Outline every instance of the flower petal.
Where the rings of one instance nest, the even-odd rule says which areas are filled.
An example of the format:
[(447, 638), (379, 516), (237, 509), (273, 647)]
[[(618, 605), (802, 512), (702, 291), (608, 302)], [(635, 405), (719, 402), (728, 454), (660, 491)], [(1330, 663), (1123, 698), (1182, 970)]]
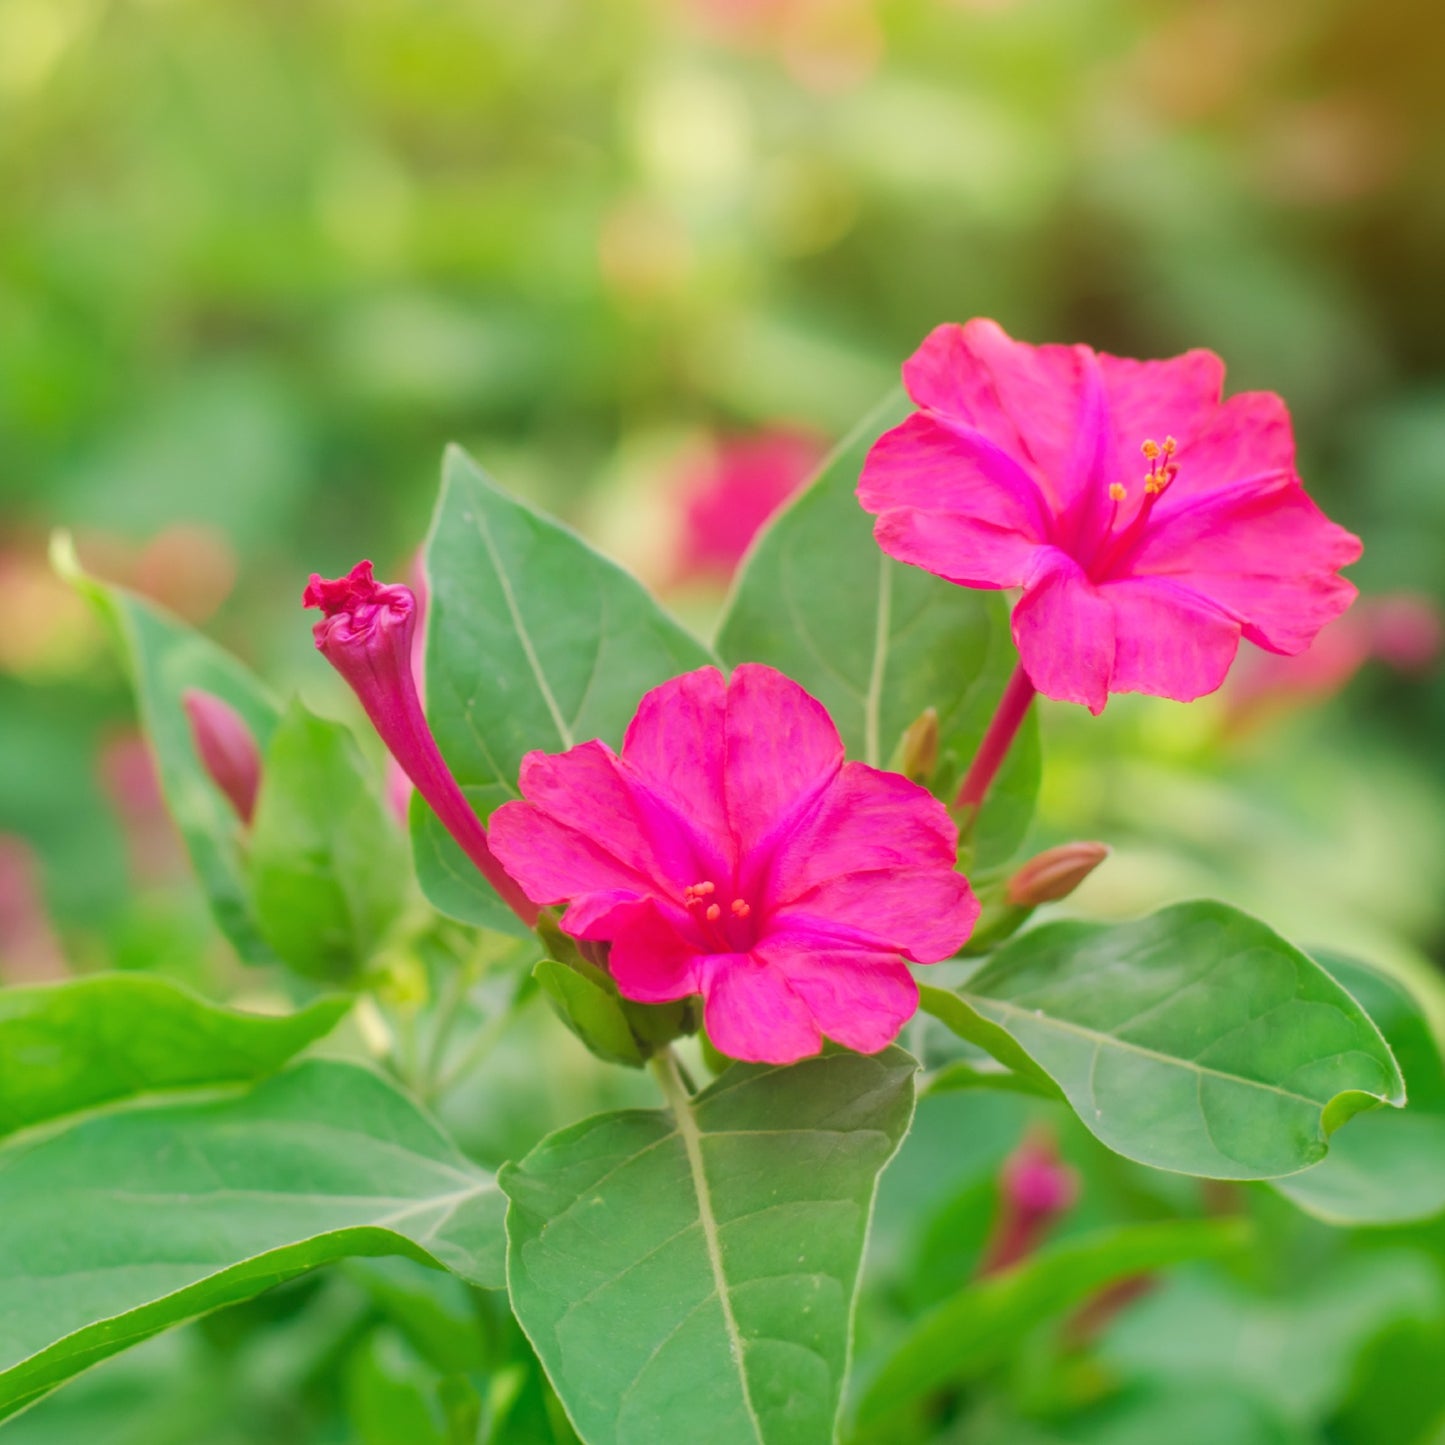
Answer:
[(726, 780), (728, 816), (741, 858), (763, 843), (777, 830), (787, 827), (794, 814), (811, 803), (838, 773), (843, 761), (843, 746), (836, 728), (823, 705), (793, 681), (771, 667), (744, 663), (734, 671), (728, 690), (726, 728)]
[(1114, 621), (1111, 607), (1072, 559), (1054, 548), (1040, 551), (1038, 565), (1012, 615), (1012, 632), (1029, 679), (1042, 694), (1058, 700), (1081, 703), (1097, 715), (1105, 706), (1114, 659)]
[(704, 984), (704, 1021), (711, 1040), (720, 1051), (737, 1060), (786, 1065), (819, 1052), (823, 1038), (805, 1003), (791, 987), (783, 973), (753, 954), (722, 954), (707, 958), (707, 977)]
[(818, 946), (806, 937), (784, 935), (770, 939), (757, 951), (785, 977), (793, 992), (801, 998), (821, 1032), (833, 1041), (863, 1053), (875, 1053), (890, 1044), (918, 1007), (918, 988), (908, 968), (893, 954)]
[(1189, 589), (1166, 579), (1143, 579), (1103, 584), (1100, 589), (1115, 613), (1115, 650), (1110, 692), (1140, 692), (1187, 702), (1215, 690), (1222, 684), (1236, 653), (1241, 632), (1239, 621)]
[(928, 413), (918, 413), (877, 440), (866, 460), (857, 490), (861, 506), (880, 517), (874, 531), (881, 548), (899, 560), (920, 566), (963, 585), (1000, 587), (1021, 585), (1037, 546), (1049, 539), (1051, 526), (1046, 503), (1036, 484), (993, 439), (969, 427), (945, 425)]
[(904, 382), (911, 398), (922, 406), (982, 431), (1022, 464), (1060, 508), (1069, 501), (1082, 407), (1084, 348), (1057, 345), (1035, 346), (1013, 340), (993, 320), (974, 319), (962, 326), (937, 327), (904, 367)]
[(671, 1002), (701, 992), (708, 960), (697, 954), (690, 940), (650, 901), (617, 910), (612, 919), (613, 940), (608, 956), (608, 968), (624, 998), (645, 1003)]
[(705, 667), (667, 681), (644, 695), (623, 740), (622, 755), (625, 764), (711, 837), (720, 838), (728, 832), (723, 772), (726, 749), (727, 684), (717, 667)]
[(918, 785), (900, 775), (875, 769), (859, 762), (847, 762), (813, 809), (786, 838), (781, 840), (768, 862), (768, 877), (757, 884), (767, 909), (786, 905), (821, 884), (867, 871), (934, 867), (950, 874), (956, 865), (958, 830), (943, 804)]
[(1242, 620), (1244, 637), (1274, 652), (1296, 653), (1306, 648), (1320, 628), (1344, 611), (1357, 593), (1352, 584), (1336, 575), (1338, 569), (1355, 561), (1361, 553), (1360, 540), (1325, 517), (1291, 473), (1278, 474), (1211, 491), (1155, 519), (1127, 564), (1129, 575), (1175, 579)]
[(981, 908), (967, 880), (955, 871), (933, 868), (891, 868), (856, 873), (824, 882), (769, 916), (769, 930), (813, 936), (821, 943), (901, 953), (917, 963), (936, 962), (954, 955), (971, 934)]
[[(1199, 434), (1207, 430), (1219, 410), (1224, 378), (1224, 363), (1215, 353), (1197, 348), (1170, 359), (1140, 361), (1101, 353), (1098, 358), (1113, 427), (1115, 451), (1110, 459), (1108, 482), (1120, 482), (1132, 492), (1150, 468), (1140, 449), (1145, 440), (1160, 442), (1171, 435), (1181, 444), (1183, 456), (1191, 457)], [(1180, 485), (1187, 485), (1186, 474), (1182, 469)], [(1196, 470), (1192, 458), (1188, 469)]]

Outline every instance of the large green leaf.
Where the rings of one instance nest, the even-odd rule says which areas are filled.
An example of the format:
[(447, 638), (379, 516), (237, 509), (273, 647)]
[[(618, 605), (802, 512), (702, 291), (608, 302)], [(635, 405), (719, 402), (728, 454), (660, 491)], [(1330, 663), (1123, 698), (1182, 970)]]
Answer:
[[(834, 452), (815, 481), (774, 518), (749, 552), (718, 634), (718, 652), (730, 665), (753, 660), (773, 665), (801, 683), (829, 708), (851, 756), (885, 767), (906, 728), (929, 707), (937, 709), (940, 731), (939, 763), (930, 785), (940, 797), (951, 800), (1017, 662), (1004, 601), (995, 594), (960, 587), (888, 558), (873, 540), (873, 519), (860, 508), (854, 492), (864, 459), (877, 436), (907, 416), (910, 406), (900, 392), (891, 397)], [(1022, 841), (1030, 820), (1039, 776), (1038, 731), (1028, 718), (974, 829), (975, 862), (982, 869), (1006, 860)]]
[[(963, 1035), (1017, 1069), (1019, 1050), (1058, 1085), (1086, 1127), (1116, 1152), (1153, 1167), (1215, 1178), (1268, 1178), (1295, 1173), (1324, 1158), (1333, 1131), (1362, 1109), (1404, 1103), (1404, 1081), (1383, 1037), (1356, 1001), (1314, 962), (1259, 921), (1218, 902), (1202, 901), (1178, 904), (1138, 921), (1116, 925), (1068, 922), (1047, 925), (1013, 940), (970, 978), (957, 995), (977, 1023), (952, 1023)], [(1006, 1048), (990, 1042), (994, 1028), (1006, 1035)]]
[(1102, 1230), (1053, 1245), (1010, 1270), (973, 1283), (920, 1318), (900, 1340), (869, 1382), (858, 1405), (857, 1421), (871, 1439), (886, 1439), (879, 1431), (880, 1422), (929, 1393), (979, 1377), (1008, 1358), (1027, 1332), (1089, 1298), (1109, 1283), (1183, 1261), (1222, 1255), (1238, 1250), (1248, 1239), (1248, 1227), (1240, 1220), (1177, 1220)]
[(406, 843), (383, 803), (375, 772), (368, 768), (349, 729), (313, 715), (295, 701), (279, 722), (266, 752), (251, 841), (250, 872), (259, 927), (278, 955), (292, 968), (305, 976), (337, 982), (351, 982), (364, 968), (408, 899), (409, 872)]
[(0, 1154), (0, 1419), (93, 1363), (178, 1322), (246, 1297), (319, 1265), (349, 1255), (403, 1254), (440, 1263), (474, 1284), (497, 1288), (503, 1276), (502, 1199), (491, 1176), (467, 1160), (414, 1104), (378, 1075), (349, 1064), (315, 1059), (274, 1077), (246, 1093), (219, 1101), (158, 1106), (93, 1119), (49, 1140)]
[(181, 697), (189, 688), (219, 696), (239, 713), (263, 749), (278, 719), (278, 706), (263, 686), (240, 662), (189, 627), (122, 588), (104, 585), (81, 572), (66, 539), (60, 536), (52, 549), (55, 566), (93, 605), (111, 627), (132, 678), (142, 726), (153, 750), (166, 803), (183, 837), (218, 924), (245, 961), (272, 964), (276, 957), (258, 929), (245, 878), (240, 824), (229, 802), (209, 777), (197, 756)]
[[(446, 453), (442, 492), (426, 547), (429, 602), (426, 674), (429, 718), (441, 749), (472, 804), (484, 817), (515, 792), (521, 758), (532, 749), (556, 752), (597, 737), (617, 746), (642, 694), (662, 681), (712, 661), (707, 649), (668, 615), (637, 580), (594, 551), (570, 530), (502, 492), (460, 448)], [(423, 889), (436, 906), (468, 922), (515, 931), (520, 925), (430, 816), (414, 813), (415, 851)]]
[(1324, 954), (1320, 961), (1366, 1010), (1383, 1032), (1399, 1062), (1411, 1099), (1404, 1110), (1376, 1111), (1360, 1119), (1333, 1141), (1327, 1158), (1307, 1171), (1277, 1182), (1274, 1187), (1304, 1209), (1331, 1222), (1350, 1224), (1396, 1224), (1433, 1217), (1445, 1211), (1445, 1064), (1421, 1006), (1401, 983), (1349, 959)]
[(296, 1013), (272, 1016), (236, 1011), (205, 1002), (174, 983), (147, 974), (98, 975), (65, 983), (0, 990), (0, 1136), (76, 1113), (139, 1096), (180, 1089), (246, 1083), (276, 1071), (304, 1047), (330, 1030), (351, 1004), (345, 997), (324, 998)]
[(669, 1112), (636, 1110), (600, 1116), (554, 1134), (499, 1178), (508, 1196), (508, 1274), (513, 1306), (588, 1445), (646, 1445), (675, 1438), (696, 1445), (804, 1445), (831, 1441), (849, 1356), (852, 1304), (878, 1176), (904, 1135), (913, 1109), (914, 1059), (895, 1047), (871, 1058), (839, 1052), (784, 1068), (736, 1065), (696, 1097), (687, 1097), (669, 1054), (657, 1062), (672, 1105)]

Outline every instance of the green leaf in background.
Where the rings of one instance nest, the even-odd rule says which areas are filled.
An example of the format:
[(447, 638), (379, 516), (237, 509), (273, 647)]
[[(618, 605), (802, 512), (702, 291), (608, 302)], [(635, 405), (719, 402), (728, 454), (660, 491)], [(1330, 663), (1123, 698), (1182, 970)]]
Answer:
[(915, 1322), (870, 1379), (857, 1408), (857, 1422), (868, 1440), (888, 1438), (878, 1430), (888, 1417), (929, 1393), (977, 1378), (1009, 1358), (1024, 1336), (1044, 1321), (1084, 1302), (1102, 1288), (1123, 1278), (1190, 1260), (1223, 1256), (1241, 1249), (1249, 1237), (1248, 1225), (1238, 1219), (1172, 1221), (1119, 1227), (1084, 1235), (1047, 1247), (1012, 1269), (971, 1284)]
[(1332, 1142), (1328, 1158), (1304, 1172), (1276, 1182), (1273, 1187), (1307, 1211), (1336, 1224), (1397, 1224), (1429, 1218), (1445, 1212), (1445, 1064), (1420, 1004), (1401, 982), (1339, 955), (1324, 954), (1320, 961), (1368, 1012), (1393, 1049), (1409, 1092), (1409, 1103), (1403, 1110), (1375, 1111), (1363, 1117)]
[(394, 1328), (383, 1326), (366, 1337), (351, 1355), (346, 1374), (348, 1413), (356, 1445), (474, 1445), (483, 1409), (481, 1398), (467, 1380), (460, 1376), (441, 1377)]
[(292, 969), (308, 977), (341, 983), (356, 979), (407, 902), (409, 871), (405, 840), (382, 800), (377, 779), (365, 761), (349, 729), (311, 714), (295, 701), (279, 721), (265, 754), (250, 848), (250, 875), (258, 924), (273, 949)]
[(548, 959), (538, 963), (533, 971), (539, 985), (552, 1001), (564, 1023), (600, 1058), (632, 1067), (641, 1067), (644, 1057), (630, 1026), (615, 987), (608, 987), (607, 976), (583, 963), (570, 965)]
[(345, 997), (324, 998), (295, 1013), (273, 1016), (236, 1011), (203, 1001), (178, 985), (148, 974), (98, 975), (59, 984), (0, 990), (0, 1136), (86, 1110), (157, 1092), (251, 1082), (279, 1069), (308, 1044), (327, 1033), (351, 1005)]
[[(1173, 906), (1138, 921), (1115, 925), (1061, 921), (1028, 932), (1007, 945), (963, 985), (960, 1033), (1015, 1068), (1020, 1050), (1058, 1085), (1085, 1126), (1113, 1151), (1152, 1167), (1214, 1178), (1251, 1179), (1290, 1175), (1324, 1158), (1333, 1131), (1362, 1109), (1405, 1102), (1404, 1082), (1388, 1046), (1363, 1009), (1324, 970), (1258, 920), (1218, 902), (1198, 901)], [(973, 1018), (1004, 1032), (1008, 1047), (997, 1049)]]
[(0, 1419), (92, 1364), (176, 1323), (260, 1292), (312, 1268), (349, 1255), (403, 1254), (440, 1263), (474, 1284), (499, 1288), (503, 1273), (502, 1199), (491, 1176), (467, 1160), (411, 1101), (375, 1073), (349, 1064), (314, 1059), (221, 1102), (164, 1105), (93, 1119), (30, 1147), (0, 1153)]
[[(732, 666), (749, 660), (767, 663), (790, 675), (821, 700), (837, 723), (850, 756), (885, 767), (906, 728), (930, 706), (937, 710), (940, 730), (939, 764), (930, 783), (935, 794), (950, 802), (1018, 661), (1002, 597), (957, 586), (886, 557), (873, 539), (873, 519), (861, 509), (854, 494), (864, 458), (878, 435), (907, 416), (912, 407), (899, 392), (877, 409), (832, 455), (815, 481), (778, 514), (757, 540), (743, 565), (718, 634), (717, 651)], [(1037, 729), (1030, 714), (988, 798), (973, 832), (974, 862), (982, 870), (1005, 862), (1022, 842), (1030, 822), (1040, 769)]]
[[(1182, 1271), (1117, 1317), (1099, 1346), (1103, 1366), (1116, 1377), (1152, 1385), (1203, 1386), (1242, 1389), (1269, 1403), (1281, 1418), (1303, 1427), (1317, 1427), (1350, 1393), (1355, 1363), (1368, 1342), (1411, 1321), (1439, 1323), (1445, 1304), (1439, 1264), (1420, 1249), (1378, 1248), (1310, 1263), (1307, 1273), (1274, 1290), (1262, 1289), (1218, 1271)], [(1436, 1376), (1410, 1381), (1418, 1395), (1440, 1397)], [(1402, 1436), (1375, 1434), (1380, 1445), (1391, 1445)], [(1310, 1439), (1336, 1439), (1333, 1432)]]
[[(515, 795), (521, 758), (532, 749), (556, 752), (597, 737), (617, 747), (643, 693), (669, 678), (712, 661), (707, 649), (667, 614), (636, 579), (596, 552), (565, 526), (507, 495), (459, 448), (450, 447), (445, 458), (442, 491), (427, 544), (428, 607), (426, 680), (429, 718), (439, 746), (471, 802), (483, 816)], [(424, 890), (435, 906), (464, 921), (514, 932), (520, 925), (433, 819), (413, 812), (417, 869)]]
[(688, 1099), (669, 1055), (659, 1062), (673, 1112), (636, 1110), (600, 1116), (554, 1134), (499, 1177), (508, 1197), (508, 1279), (514, 1308), (587, 1445), (647, 1445), (670, 1438), (700, 1445), (832, 1442), (849, 1352), (853, 1300), (877, 1179), (907, 1130), (913, 1107), (914, 1059), (894, 1047), (874, 1057), (838, 1052), (784, 1068), (737, 1065), (697, 1096)]
[(246, 962), (272, 964), (276, 956), (258, 929), (245, 879), (240, 825), (232, 806), (207, 774), (196, 753), (181, 697), (190, 688), (211, 693), (236, 709), (249, 728), (263, 750), (278, 719), (278, 706), (262, 684), (236, 659), (181, 622), (124, 589), (103, 584), (82, 572), (66, 537), (60, 535), (52, 546), (53, 565), (96, 609), (113, 633), (132, 679), (141, 724), (153, 753), (166, 803), (180, 831), (220, 928)]

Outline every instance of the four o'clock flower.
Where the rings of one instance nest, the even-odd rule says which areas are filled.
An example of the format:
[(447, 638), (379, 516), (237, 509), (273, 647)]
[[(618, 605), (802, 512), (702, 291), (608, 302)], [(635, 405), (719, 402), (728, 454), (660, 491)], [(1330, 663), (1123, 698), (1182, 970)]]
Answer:
[(1220, 686), (1243, 637), (1274, 653), (1298, 654), (1356, 595), (1337, 572), (1360, 555), (1359, 539), (1328, 520), (1305, 493), (1296, 471), (1291, 422), (1279, 396), (1244, 392), (1222, 401), (1223, 364), (1204, 349), (1163, 361), (1132, 361), (1077, 346), (1032, 346), (1012, 340), (991, 320), (938, 327), (904, 367), (904, 382), (919, 411), (879, 440), (867, 459), (857, 491), (886, 553), (968, 587), (1022, 589), (1012, 626), (1028, 688), (1100, 712), (1110, 692), (1139, 691), (1188, 701)]
[(412, 646), (417, 617), (416, 595), (406, 586), (377, 583), (370, 561), (361, 561), (343, 578), (328, 581), (313, 573), (303, 594), (303, 606), (324, 612), (313, 631), (317, 647), (353, 689), (381, 739), (416, 788), (467, 855), (524, 922), (534, 924), (538, 912), (493, 855), (487, 833), (446, 764), (427, 725), (412, 668)]
[(597, 740), (556, 755), (531, 752), (521, 764), (522, 801), (506, 803), (491, 818), (491, 846), (538, 904), (568, 904), (561, 926), (579, 940), (609, 942), (608, 966), (623, 996), (641, 1002), (666, 1002), (701, 993), (707, 1030), (720, 1050), (738, 1059), (784, 1064), (817, 1052), (824, 1036), (865, 1053), (885, 1047), (917, 1008), (917, 988), (904, 960), (929, 963), (950, 957), (967, 938), (980, 910), (966, 880), (955, 871), (957, 831), (942, 804), (904, 777), (845, 760), (838, 732), (819, 701), (772, 668), (748, 663), (726, 680), (710, 667), (671, 680), (645, 695), (618, 754)]

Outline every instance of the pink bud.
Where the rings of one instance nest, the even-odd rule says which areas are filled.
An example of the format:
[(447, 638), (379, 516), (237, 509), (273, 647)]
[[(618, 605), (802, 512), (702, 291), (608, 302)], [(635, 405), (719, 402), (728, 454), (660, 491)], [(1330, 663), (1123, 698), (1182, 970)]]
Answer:
[(255, 739), (239, 713), (221, 698), (198, 689), (188, 689), (183, 693), (182, 703), (188, 718), (197, 754), (208, 775), (227, 798), (243, 823), (250, 824), (253, 818), (260, 781), (260, 755)]
[(1102, 843), (1081, 841), (1063, 844), (1040, 853), (1021, 866), (1008, 881), (1006, 894), (1007, 902), (1016, 907), (1034, 907), (1061, 899), (1071, 894), (1108, 855), (1110, 849)]
[(978, 1271), (987, 1276), (1010, 1267), (1034, 1252), (1053, 1223), (1072, 1208), (1078, 1197), (1078, 1180), (1075, 1172), (1062, 1162), (1052, 1137), (1044, 1133), (1026, 1138), (1003, 1165), (999, 1179), (1000, 1215)]
[(412, 668), (412, 652), (418, 612), (416, 597), (408, 587), (376, 583), (370, 561), (361, 561), (343, 578), (328, 581), (313, 573), (303, 594), (303, 606), (319, 608), (325, 616), (313, 628), (317, 647), (351, 687), (386, 747), (457, 843), (519, 917), (532, 927), (539, 911), (491, 853), (486, 832), (441, 755), (424, 715)]

